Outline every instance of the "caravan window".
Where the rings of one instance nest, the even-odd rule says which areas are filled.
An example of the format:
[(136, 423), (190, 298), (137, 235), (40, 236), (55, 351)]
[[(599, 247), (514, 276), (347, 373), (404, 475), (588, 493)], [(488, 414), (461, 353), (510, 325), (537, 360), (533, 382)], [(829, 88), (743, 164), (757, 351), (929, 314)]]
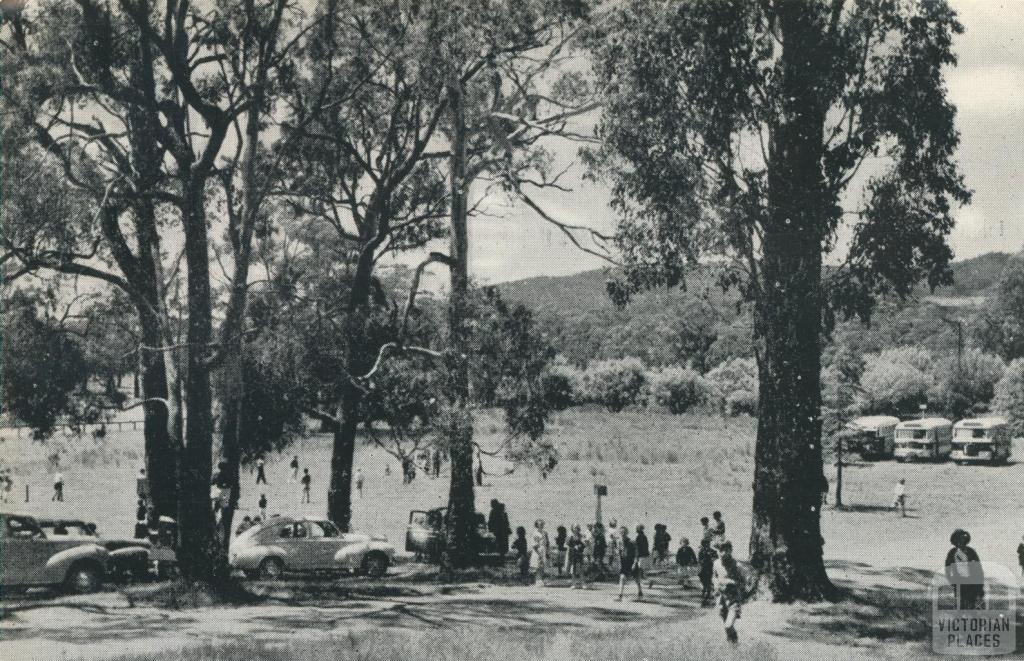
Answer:
[(900, 429), (897, 437), (907, 439), (923, 439), (927, 438), (927, 430), (921, 429)]

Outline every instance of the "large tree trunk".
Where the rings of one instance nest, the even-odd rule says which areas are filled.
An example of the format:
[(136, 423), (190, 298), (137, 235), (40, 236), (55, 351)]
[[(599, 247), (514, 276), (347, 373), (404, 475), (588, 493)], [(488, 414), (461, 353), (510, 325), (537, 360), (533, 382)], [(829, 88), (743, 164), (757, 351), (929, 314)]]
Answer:
[(760, 370), (760, 396), (755, 465), (752, 530), (750, 544), (751, 560), (776, 600), (804, 599), (813, 600), (834, 595), (824, 567), (820, 519), (822, 472), (820, 375), (822, 320), (822, 219), (830, 210), (822, 170), (824, 112), (816, 86), (820, 83), (815, 56), (822, 50), (823, 16), (799, 1), (779, 2), (778, 14), (783, 37), (781, 95), (785, 101), (771, 144), (768, 199), (769, 215), (765, 222), (759, 295), (755, 313), (755, 334)]
[[(169, 408), (165, 403), (169, 398), (168, 379), (162, 352), (143, 350), (141, 361), (141, 392), (144, 403), (144, 442), (146, 467), (152, 504), (157, 516), (176, 517), (177, 459), (169, 432)], [(149, 315), (140, 315), (143, 344), (148, 347), (160, 347), (164, 341), (157, 319), (148, 319)]]
[[(358, 391), (342, 394), (342, 400), (337, 408), (337, 420), (333, 425), (333, 442), (330, 479), (327, 508), (328, 516), (342, 531), (350, 530), (352, 513), (351, 504), (351, 489), (357, 426), (356, 412)], [(343, 390), (356, 390), (346, 385)]]
[(473, 474), (473, 420), (469, 399), (469, 378), (467, 356), (469, 278), (468, 273), (468, 228), (466, 140), (467, 133), (463, 84), (455, 77), (448, 90), (453, 120), (451, 182), (451, 288), (448, 314), (450, 347), (446, 353), (444, 367), (448, 373), (447, 394), (450, 422), (448, 430), (448, 451), (451, 463), (451, 475), (447, 519), (446, 555), (448, 564), (453, 567), (463, 567), (472, 563), (476, 556), (475, 529), (475, 501)]
[(185, 423), (185, 446), (182, 451), (178, 505), (178, 539), (177, 557), (183, 575), (193, 580), (212, 581), (223, 577), (226, 567), (226, 553), (215, 532), (210, 492), (211, 483), (213, 422), (211, 382), (209, 365), (212, 335), (212, 322), (207, 231), (203, 195), (203, 184), (190, 179), (183, 188), (188, 198), (184, 209), (185, 247), (189, 318), (187, 333), (187, 371), (184, 381), (184, 395), (187, 412)]

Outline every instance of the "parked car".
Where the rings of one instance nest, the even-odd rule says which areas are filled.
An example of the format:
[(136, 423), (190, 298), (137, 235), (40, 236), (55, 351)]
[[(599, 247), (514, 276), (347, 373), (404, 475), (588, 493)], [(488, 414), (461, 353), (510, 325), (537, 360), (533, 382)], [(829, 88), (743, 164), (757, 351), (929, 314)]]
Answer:
[(9, 513), (0, 513), (0, 586), (6, 589), (59, 585), (72, 592), (85, 593), (98, 590), (110, 572), (112, 565), (109, 551), (91, 538), (72, 535), (48, 535), (31, 516)]
[(110, 555), (111, 565), (109, 576), (114, 581), (133, 581), (142, 580), (149, 577), (153, 564), (152, 554), (153, 546), (150, 541), (140, 539), (104, 538), (99, 535), (96, 525), (79, 520), (57, 519), (38, 519), (37, 523), (48, 539), (74, 539), (92, 542), (106, 548)]
[[(424, 511), (416, 510), (410, 512), (405, 545), (406, 551), (415, 553), (418, 559), (434, 563), (440, 562), (444, 544), (444, 524), (447, 508), (442, 507)], [(482, 564), (502, 564), (505, 560), (498, 554), (495, 536), (488, 530), (485, 515), (476, 512), (477, 521), (476, 530), (476, 538), (478, 546), (476, 555)]]
[(270, 579), (280, 578), (285, 572), (299, 572), (344, 571), (363, 573), (376, 578), (385, 574), (393, 559), (396, 549), (383, 536), (354, 532), (343, 533), (333, 522), (325, 519), (302, 517), (275, 516), (247, 530), (233, 539), (230, 546), (229, 557), (232, 568), (241, 570), (251, 577)]

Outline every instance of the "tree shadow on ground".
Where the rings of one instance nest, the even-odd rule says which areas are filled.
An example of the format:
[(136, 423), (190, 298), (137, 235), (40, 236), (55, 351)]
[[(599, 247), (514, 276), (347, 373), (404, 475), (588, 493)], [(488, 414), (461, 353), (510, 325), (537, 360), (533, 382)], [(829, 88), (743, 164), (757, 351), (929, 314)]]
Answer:
[[(843, 597), (835, 603), (810, 604), (802, 608), (788, 619), (785, 627), (771, 634), (794, 641), (820, 641), (827, 638), (830, 643), (850, 647), (873, 647), (890, 642), (927, 646), (931, 645), (932, 627), (932, 603), (929, 590), (935, 572), (908, 567), (876, 569), (862, 563), (830, 562), (829, 568), (857, 574), (870, 580), (834, 580)], [(1016, 625), (1017, 640), (1024, 641), (1024, 625), (1019, 616)]]
[[(862, 504), (858, 503), (853, 504), (845, 503), (840, 507), (832, 506), (831, 510), (835, 512), (846, 513), (889, 513), (896, 517), (898, 517), (891, 505)], [(917, 518), (915, 514), (916, 510), (908, 507), (906, 510), (906, 518)]]

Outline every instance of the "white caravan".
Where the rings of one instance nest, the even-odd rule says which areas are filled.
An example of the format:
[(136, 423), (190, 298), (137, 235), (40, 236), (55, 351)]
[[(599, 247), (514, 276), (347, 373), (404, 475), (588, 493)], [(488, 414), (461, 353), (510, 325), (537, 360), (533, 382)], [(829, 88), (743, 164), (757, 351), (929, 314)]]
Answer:
[(874, 415), (859, 417), (851, 421), (846, 425), (848, 432), (847, 449), (852, 452), (858, 452), (865, 459), (893, 458), (895, 447), (895, 429), (900, 422), (899, 418), (892, 416)]
[(996, 464), (1008, 460), (1011, 453), (1011, 435), (1005, 419), (996, 417), (991, 418), (967, 419), (957, 422), (954, 427), (951, 459), (959, 463), (982, 462)]
[(919, 460), (939, 460), (948, 458), (952, 450), (952, 444), (953, 426), (951, 421), (943, 418), (926, 418), (915, 420), (910, 420), (898, 423), (895, 429), (895, 458), (900, 461)]

